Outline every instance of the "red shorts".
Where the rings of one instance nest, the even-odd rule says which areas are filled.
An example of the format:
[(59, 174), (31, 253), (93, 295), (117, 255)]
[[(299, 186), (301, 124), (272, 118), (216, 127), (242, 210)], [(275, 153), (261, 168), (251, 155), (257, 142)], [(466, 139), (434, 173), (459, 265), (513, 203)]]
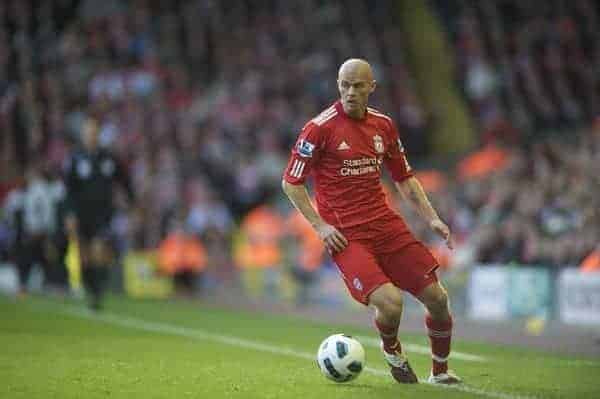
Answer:
[(369, 295), (377, 288), (383, 284), (390, 282), (399, 288), (416, 296), (427, 286), (438, 281), (435, 271), (438, 266), (438, 262), (427, 248), (411, 234), (400, 217), (394, 216), (369, 223), (361, 228), (348, 231), (341, 231), (349, 241), (348, 246), (342, 251), (334, 254), (333, 258), (341, 273), (345, 283), (353, 298), (359, 302), (368, 305)]

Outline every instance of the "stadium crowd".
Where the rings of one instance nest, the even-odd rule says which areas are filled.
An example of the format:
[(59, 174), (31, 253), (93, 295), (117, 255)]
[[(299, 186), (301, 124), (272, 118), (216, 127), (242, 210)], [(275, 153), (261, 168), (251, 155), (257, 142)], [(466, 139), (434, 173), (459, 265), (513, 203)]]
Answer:
[(437, 244), (424, 225), (407, 210), (403, 214), (409, 217), (410, 223), (422, 237), (441, 252), (440, 259), (444, 259), (452, 266), (468, 266), (474, 262), (530, 264), (555, 268), (578, 265), (599, 246), (600, 227), (600, 179), (595, 166), (600, 160), (600, 124), (596, 123), (594, 130), (587, 130), (578, 137), (564, 137), (547, 139), (534, 143), (531, 147), (503, 150), (504, 160), (485, 176), (461, 176), (460, 171), (432, 194), (434, 204), (449, 221), (456, 239), (460, 244), (454, 255), (445, 252), (442, 242)]
[(599, 245), (599, 181), (594, 171), (599, 159), (600, 102), (600, 8), (597, 2), (586, 0), (568, 2), (526, 1), (456, 1), (436, 1), (437, 8), (449, 31), (457, 63), (457, 76), (478, 125), (482, 146), (502, 143), (509, 159), (506, 169), (487, 178), (468, 182), (461, 181), (442, 197), (437, 197), (439, 204), (453, 220), (454, 231), (472, 243), (471, 255), (465, 259), (483, 262), (513, 262), (554, 266), (577, 265)]
[[(157, 248), (176, 224), (204, 243), (211, 260), (228, 270), (238, 259), (230, 254), (236, 226), (244, 224), (244, 216), (258, 205), (269, 203), (273, 212), (285, 217), (290, 210), (282, 206), (279, 185), (290, 147), (303, 123), (336, 97), (335, 78), (340, 61), (352, 55), (367, 58), (374, 66), (379, 86), (373, 104), (396, 118), (410, 159), (428, 159), (427, 112), (420, 104), (410, 72), (403, 59), (401, 29), (393, 22), (392, 1), (275, 1), (265, 2), (175, 1), (63, 0), (45, 1), (13, 0), (0, 3), (0, 106), (2, 197), (24, 184), (25, 169), (35, 168), (56, 178), (69, 151), (76, 143), (86, 114), (100, 118), (102, 144), (111, 148), (127, 166), (139, 203), (132, 209), (122, 208), (115, 220), (114, 231), (132, 248)], [(573, 13), (548, 4), (546, 13), (534, 18), (519, 1), (486, 2), (470, 7), (463, 2), (438, 8), (445, 14), (455, 13), (457, 23), (451, 27), (458, 62), (459, 80), (480, 127), (483, 149), (493, 147), (503, 154), (504, 166), (491, 174), (466, 178), (459, 172), (438, 172), (445, 182), (431, 191), (434, 202), (453, 230), (461, 247), (447, 264), (475, 262), (517, 262), (555, 266), (576, 265), (598, 245), (600, 223), (599, 182), (594, 166), (600, 162), (600, 129), (597, 117), (600, 61), (597, 9), (590, 0), (573, 1)], [(408, 210), (405, 214), (420, 237), (434, 246), (438, 245)], [(541, 138), (531, 132), (568, 128), (568, 137)], [(6, 247), (12, 233), (5, 222), (2, 235)]]
[(551, 129), (572, 129), (588, 125), (593, 118), (597, 117), (600, 109), (599, 85), (600, 55), (600, 12), (598, 3), (592, 0), (562, 1), (521, 1), (511, 0), (497, 1), (446, 0), (438, 2), (438, 9), (443, 17), (454, 44), (459, 79), (484, 137), (499, 135), (511, 137), (512, 141), (526, 139), (538, 132)]

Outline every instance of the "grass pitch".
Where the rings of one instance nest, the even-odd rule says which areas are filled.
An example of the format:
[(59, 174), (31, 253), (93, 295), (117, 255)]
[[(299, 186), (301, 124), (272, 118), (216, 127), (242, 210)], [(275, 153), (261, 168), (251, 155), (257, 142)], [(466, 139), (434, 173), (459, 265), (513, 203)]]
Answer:
[[(33, 297), (16, 302), (0, 296), (0, 398), (241, 398), (303, 398), (361, 398), (488, 398), (507, 399), (530, 398), (600, 398), (600, 360), (560, 356), (520, 348), (496, 346), (459, 340), (453, 343), (453, 349), (466, 355), (463, 359), (452, 359), (451, 366), (466, 382), (457, 388), (445, 388), (423, 384), (408, 386), (396, 384), (388, 375), (381, 355), (373, 343), (375, 336), (373, 330), (354, 327), (310, 322), (295, 318), (208, 308), (198, 304), (177, 302), (141, 301), (113, 298), (108, 303), (104, 312), (97, 315), (89, 313), (81, 304)], [(318, 345), (323, 338), (338, 331), (357, 336), (365, 346), (368, 367), (357, 380), (345, 384), (336, 384), (325, 379), (316, 367), (314, 356)], [(412, 366), (422, 379), (426, 378), (430, 365), (429, 355), (408, 351)], [(402, 335), (403, 343), (416, 348), (428, 345), (426, 336)]]

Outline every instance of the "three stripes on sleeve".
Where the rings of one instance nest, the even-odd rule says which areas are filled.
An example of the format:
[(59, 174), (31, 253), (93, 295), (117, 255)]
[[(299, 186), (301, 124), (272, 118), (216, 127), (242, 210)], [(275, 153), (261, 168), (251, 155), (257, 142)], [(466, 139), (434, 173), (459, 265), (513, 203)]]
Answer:
[(298, 159), (295, 159), (293, 163), (291, 169), (290, 167), (289, 175), (296, 178), (300, 178), (301, 177), (304, 170), (306, 164), (305, 162)]

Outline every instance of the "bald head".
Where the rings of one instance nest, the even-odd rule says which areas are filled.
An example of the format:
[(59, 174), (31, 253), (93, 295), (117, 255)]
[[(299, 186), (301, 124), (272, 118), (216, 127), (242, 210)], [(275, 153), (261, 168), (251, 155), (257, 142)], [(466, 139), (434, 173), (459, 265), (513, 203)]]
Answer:
[(362, 59), (353, 58), (347, 60), (340, 66), (338, 74), (338, 79), (343, 78), (341, 77), (347, 78), (351, 77), (367, 81), (373, 81), (373, 74), (372, 69), (369, 63)]
[(338, 74), (338, 87), (340, 94), (341, 100), (344, 110), (350, 117), (360, 119), (364, 117), (368, 102), (368, 97), (375, 90), (376, 83), (373, 77), (372, 69), (367, 61), (360, 59), (350, 59), (341, 64)]

